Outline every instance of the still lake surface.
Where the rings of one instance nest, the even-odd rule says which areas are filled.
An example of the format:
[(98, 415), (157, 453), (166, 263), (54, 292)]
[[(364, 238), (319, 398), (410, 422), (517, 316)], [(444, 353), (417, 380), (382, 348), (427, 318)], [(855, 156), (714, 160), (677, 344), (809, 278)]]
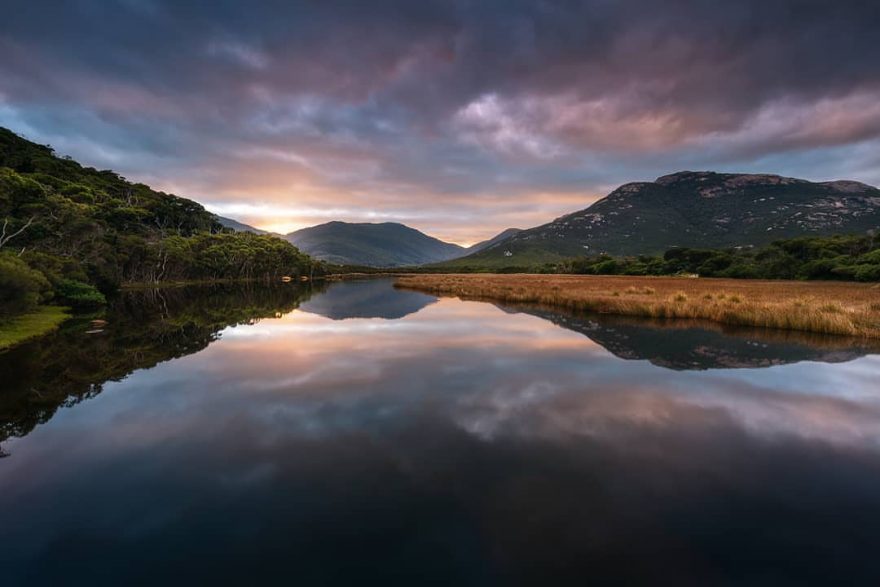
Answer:
[(876, 584), (880, 576), (880, 350), (859, 341), (780, 332), (730, 330), (716, 326), (562, 314), (543, 308), (506, 307), (395, 290), (388, 280), (336, 283), (324, 289), (220, 287), (127, 291), (108, 309), (108, 326), (96, 330), (87, 320), (72, 321), (56, 334), (0, 355), (0, 575), (0, 585), (257, 584), (582, 584), (588, 582), (672, 584)]

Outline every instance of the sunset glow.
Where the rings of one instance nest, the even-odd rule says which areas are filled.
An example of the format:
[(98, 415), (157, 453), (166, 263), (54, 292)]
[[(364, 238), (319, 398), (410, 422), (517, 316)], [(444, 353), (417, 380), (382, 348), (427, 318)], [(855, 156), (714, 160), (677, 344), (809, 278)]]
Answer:
[(83, 162), (197, 200), (213, 210), (266, 230), (283, 232), (331, 220), (405, 223), (440, 238), (463, 244), (485, 239), (510, 226), (531, 227), (585, 206), (623, 182), (653, 178), (680, 169), (770, 172), (816, 180), (846, 178), (877, 184), (880, 146), (880, 57), (876, 35), (879, 12), (868, 3), (836, 2), (833, 16), (786, 2), (688, 2), (662, 7), (650, 1), (557, 3), (444, 2), (290, 3), (283, 8), (222, 2), (204, 11), (196, 3), (143, 0), (61, 3), (48, 21), (32, 3), (13, 0), (0, 26), (0, 124)]

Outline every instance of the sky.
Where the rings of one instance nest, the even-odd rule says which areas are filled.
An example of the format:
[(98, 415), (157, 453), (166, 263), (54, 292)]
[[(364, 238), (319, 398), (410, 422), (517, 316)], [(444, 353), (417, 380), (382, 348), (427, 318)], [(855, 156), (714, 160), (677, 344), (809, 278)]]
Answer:
[(113, 169), (131, 180), (197, 200), (214, 212), (280, 233), (332, 220), (404, 223), (443, 239), (467, 245), (511, 227), (529, 228), (588, 205), (621, 184), (685, 170), (775, 173), (814, 180), (852, 179), (880, 185), (880, 4), (870, 0), (666, 0), (345, 0), (204, 1), (174, 0), (4, 0), (0, 25), (0, 124), (90, 166)]

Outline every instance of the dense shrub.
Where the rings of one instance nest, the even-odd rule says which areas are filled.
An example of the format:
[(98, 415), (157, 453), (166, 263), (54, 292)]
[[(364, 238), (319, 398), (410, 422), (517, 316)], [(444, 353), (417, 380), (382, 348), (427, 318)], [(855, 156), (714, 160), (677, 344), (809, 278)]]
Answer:
[(47, 279), (38, 271), (31, 269), (22, 259), (10, 254), (0, 254), (0, 316), (7, 316), (24, 312), (32, 308), (42, 301), (50, 293), (50, 285)]
[(56, 298), (61, 302), (76, 308), (84, 308), (95, 307), (106, 304), (106, 299), (104, 295), (94, 287), (86, 283), (74, 280), (64, 279), (55, 285)]
[(857, 281), (870, 282), (880, 282), (880, 263), (873, 265), (859, 265), (855, 272), (855, 278)]
[(880, 281), (880, 237), (867, 236), (808, 237), (777, 241), (764, 248), (740, 248), (721, 250), (677, 248), (669, 250), (661, 257), (613, 258), (607, 255), (579, 258), (560, 265), (557, 271), (568, 273), (607, 275), (661, 275), (696, 274), (705, 277), (766, 279), (801, 279), (854, 280), (868, 282)]

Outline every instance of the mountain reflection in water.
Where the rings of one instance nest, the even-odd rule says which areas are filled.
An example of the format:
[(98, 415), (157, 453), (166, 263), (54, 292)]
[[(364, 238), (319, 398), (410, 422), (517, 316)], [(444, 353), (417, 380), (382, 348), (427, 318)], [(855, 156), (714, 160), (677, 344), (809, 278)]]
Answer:
[(387, 279), (365, 279), (330, 284), (319, 296), (315, 296), (304, 302), (299, 308), (303, 311), (317, 314), (336, 320), (341, 320), (353, 318), (370, 318), (399, 319), (419, 311), (437, 301), (437, 297), (413, 291), (398, 290), (389, 295), (389, 284)]
[(561, 327), (583, 334), (621, 359), (648, 360), (654, 365), (677, 370), (696, 370), (738, 368), (760, 368), (806, 361), (817, 361), (835, 363), (850, 361), (868, 354), (880, 354), (880, 342), (875, 340), (795, 331), (736, 327), (707, 322), (698, 322), (691, 320), (655, 320), (633, 317), (606, 315), (587, 315), (530, 307), (517, 307), (516, 310), (545, 319)]
[[(880, 575), (873, 545), (880, 526), (880, 358), (852, 344), (769, 333), (726, 333), (718, 328), (660, 328), (654, 323), (571, 316), (447, 299), (414, 305), (381, 280), (365, 288), (343, 282), (331, 286), (342, 306), (315, 313), (298, 309), (325, 294), (296, 288), (218, 288), (128, 292), (110, 309), (105, 333), (86, 336), (87, 325), (70, 325), (51, 337), (0, 356), (4, 448), (11, 456), (0, 460), (0, 567), (4, 585), (297, 583), (302, 584), (560, 584), (607, 583), (762, 584), (874, 584)], [(359, 291), (372, 298), (386, 288), (381, 312), (359, 308)], [(772, 368), (713, 369), (769, 365), (749, 349), (761, 343)], [(363, 313), (377, 318), (333, 319)]]

